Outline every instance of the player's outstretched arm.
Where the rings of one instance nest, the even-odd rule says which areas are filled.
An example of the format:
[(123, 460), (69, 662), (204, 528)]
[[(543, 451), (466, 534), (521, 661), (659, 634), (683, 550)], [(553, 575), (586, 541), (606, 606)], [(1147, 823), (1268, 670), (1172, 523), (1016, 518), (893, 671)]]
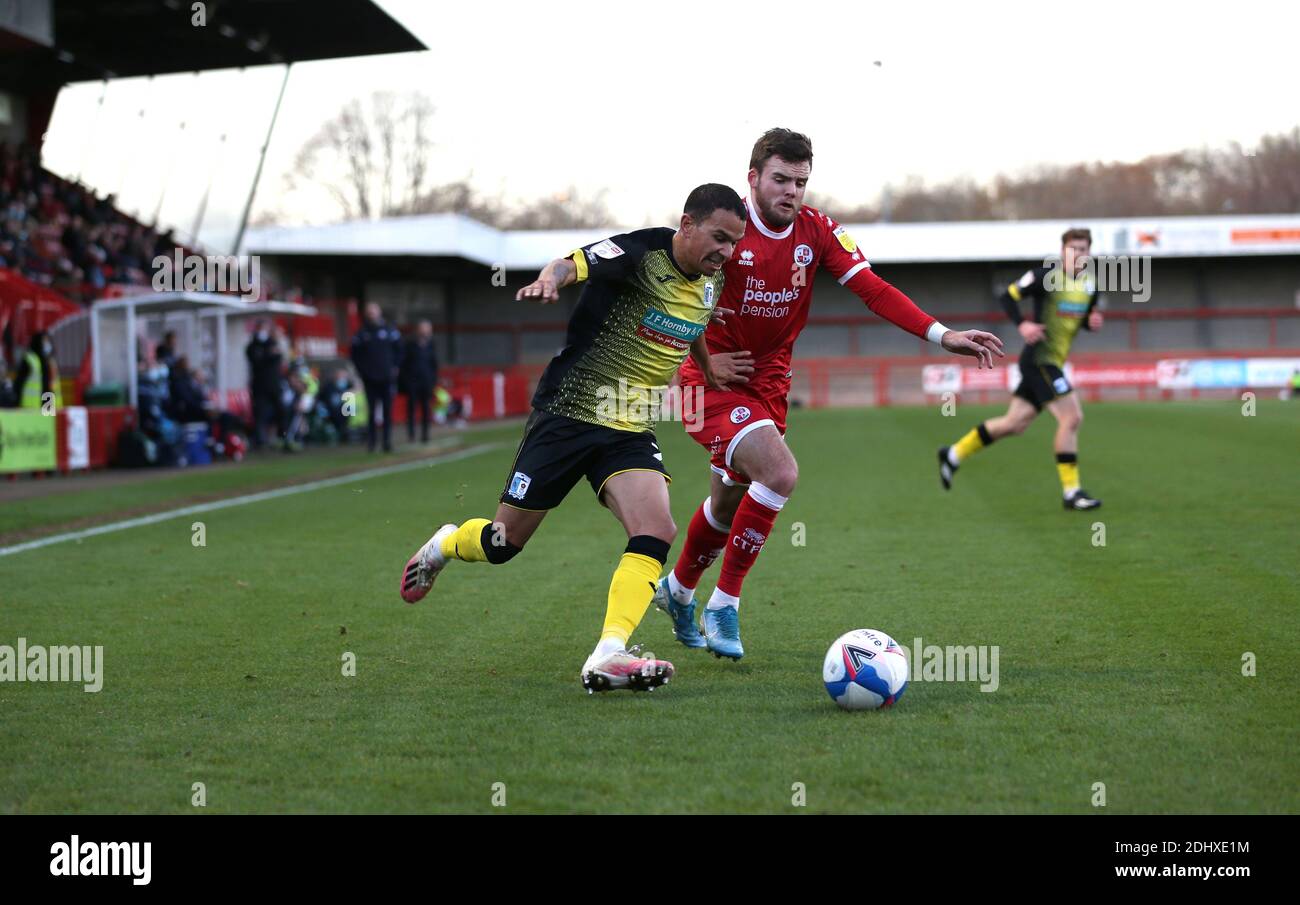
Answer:
[(955, 354), (977, 357), (979, 368), (994, 368), (994, 357), (1005, 357), (1002, 340), (992, 333), (976, 330), (960, 331), (948, 330), (941, 336), (941, 344), (944, 349)]
[(576, 266), (570, 258), (560, 258), (552, 261), (543, 268), (536, 280), (519, 290), (516, 295), (516, 300), (534, 299), (543, 304), (550, 304), (559, 300), (559, 289), (574, 283), (576, 278)]

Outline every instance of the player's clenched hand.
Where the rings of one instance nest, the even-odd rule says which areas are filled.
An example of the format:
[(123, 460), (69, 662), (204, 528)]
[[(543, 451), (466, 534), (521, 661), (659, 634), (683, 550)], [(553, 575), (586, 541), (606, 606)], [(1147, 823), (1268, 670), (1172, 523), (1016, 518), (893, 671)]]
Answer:
[(732, 353), (713, 353), (709, 356), (710, 372), (707, 376), (709, 388), (724, 391), (730, 383), (747, 383), (749, 374), (754, 372), (753, 358), (750, 351), (741, 351)]
[(734, 310), (721, 307), (716, 307), (712, 310), (709, 323), (718, 323), (724, 325), (726, 322), (725, 317), (735, 314)]
[(529, 299), (536, 300), (543, 304), (550, 304), (558, 301), (559, 293), (556, 281), (551, 278), (542, 277), (520, 289), (515, 296), (517, 301)]
[(942, 347), (956, 354), (978, 358), (978, 368), (994, 368), (993, 356), (1004, 357), (1002, 341), (994, 334), (978, 330), (958, 331), (949, 330), (942, 336)]
[(1088, 328), (1092, 331), (1097, 331), (1102, 328), (1104, 321), (1103, 314), (1099, 311), (1094, 311), (1089, 315), (1088, 322)]
[(1034, 344), (1042, 340), (1045, 334), (1045, 327), (1040, 323), (1024, 320), (1018, 326), (1018, 330), (1027, 344)]

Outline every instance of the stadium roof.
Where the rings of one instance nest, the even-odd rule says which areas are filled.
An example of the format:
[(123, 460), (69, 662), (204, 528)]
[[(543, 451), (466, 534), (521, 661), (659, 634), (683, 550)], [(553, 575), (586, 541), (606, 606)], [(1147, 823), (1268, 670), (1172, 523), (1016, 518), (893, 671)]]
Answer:
[(370, 0), (331, 0), (327, 5), (310, 0), (228, 0), (206, 3), (207, 19), (205, 26), (192, 25), (191, 2), (179, 0), (49, 0), (48, 4), (36, 2), (33, 16), (8, 28), (0, 18), (0, 86), (21, 91), (79, 81), (251, 66), (423, 50), (427, 47)]
[[(1091, 227), (1094, 237), (1093, 254), (1147, 254), (1164, 257), (1272, 255), (1300, 255), (1300, 214), (1206, 217), (1186, 217), (932, 223), (845, 224), (872, 261), (882, 263), (1034, 261), (1056, 252), (1062, 231), (1073, 226)], [(548, 231), (499, 230), (458, 214), (438, 214), (308, 227), (268, 227), (249, 229), (239, 253), (273, 255), (340, 255), (457, 258), (488, 266), (502, 264), (508, 269), (532, 269), (573, 248), (628, 229), (614, 228)]]

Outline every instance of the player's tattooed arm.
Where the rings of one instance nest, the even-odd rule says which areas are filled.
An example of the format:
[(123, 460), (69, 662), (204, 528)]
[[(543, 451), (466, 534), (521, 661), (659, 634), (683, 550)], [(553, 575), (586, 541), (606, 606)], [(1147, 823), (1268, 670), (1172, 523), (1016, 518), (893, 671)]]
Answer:
[(559, 300), (559, 289), (574, 283), (576, 279), (576, 267), (572, 259), (567, 257), (553, 260), (544, 267), (536, 280), (519, 290), (516, 295), (516, 300), (535, 299), (542, 304), (550, 304)]
[(752, 355), (749, 351), (710, 354), (703, 333), (691, 343), (690, 354), (700, 368), (708, 387), (717, 390), (724, 390), (732, 383), (748, 383), (748, 377), (754, 370)]

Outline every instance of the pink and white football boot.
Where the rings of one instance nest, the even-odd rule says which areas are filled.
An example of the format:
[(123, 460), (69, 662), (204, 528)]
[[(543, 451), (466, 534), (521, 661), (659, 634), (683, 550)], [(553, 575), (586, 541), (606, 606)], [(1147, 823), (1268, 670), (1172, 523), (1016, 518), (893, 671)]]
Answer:
[(641, 645), (634, 645), (631, 649), (612, 652), (598, 659), (594, 653), (584, 665), (580, 676), (583, 687), (587, 689), (589, 694), (599, 691), (626, 689), (634, 691), (651, 691), (669, 681), (676, 671), (672, 663), (648, 657), (639, 656)]
[(409, 559), (405, 567), (400, 586), (400, 593), (403, 600), (410, 604), (418, 602), (429, 592), (437, 576), (446, 565), (446, 561), (441, 552), (442, 541), (458, 529), (456, 524), (445, 524)]

